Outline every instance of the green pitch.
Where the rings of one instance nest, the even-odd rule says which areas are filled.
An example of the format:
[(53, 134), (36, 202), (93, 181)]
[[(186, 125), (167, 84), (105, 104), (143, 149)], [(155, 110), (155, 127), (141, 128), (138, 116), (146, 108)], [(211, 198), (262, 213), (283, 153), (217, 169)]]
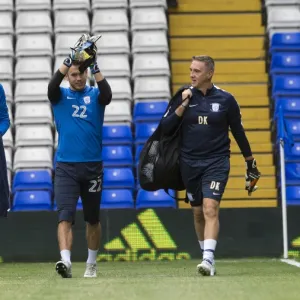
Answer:
[(227, 260), (217, 261), (217, 269), (218, 275), (214, 277), (203, 277), (195, 273), (197, 261), (149, 262), (137, 262), (131, 263), (125, 262), (99, 263), (98, 278), (93, 279), (83, 278), (85, 263), (73, 263), (73, 279), (62, 279), (54, 272), (54, 264), (45, 263), (41, 264), (0, 264), (0, 300), (84, 300), (88, 299), (121, 300), (152, 300), (186, 300), (190, 299), (195, 300), (201, 299), (216, 300), (300, 300), (300, 268), (288, 265), (276, 260), (261, 260), (239, 260), (233, 261)]

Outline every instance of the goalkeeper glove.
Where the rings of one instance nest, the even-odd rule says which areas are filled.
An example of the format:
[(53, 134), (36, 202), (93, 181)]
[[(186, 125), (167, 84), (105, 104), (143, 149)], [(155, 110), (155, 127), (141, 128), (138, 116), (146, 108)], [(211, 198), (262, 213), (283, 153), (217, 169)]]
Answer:
[(245, 180), (246, 178), (245, 188), (248, 192), (248, 196), (251, 196), (252, 192), (256, 191), (258, 187), (257, 188), (256, 184), (260, 178), (261, 174), (258, 170), (256, 164), (256, 160), (254, 159), (250, 160), (248, 160), (244, 163), (246, 163), (246, 171)]
[(94, 75), (95, 74), (100, 72), (100, 70), (97, 62), (95, 60), (90, 66), (91, 73)]
[(63, 62), (63, 64), (69, 68), (71, 67), (73, 62), (75, 59), (75, 51), (72, 47), (71, 50), (71, 51), (69, 55)]

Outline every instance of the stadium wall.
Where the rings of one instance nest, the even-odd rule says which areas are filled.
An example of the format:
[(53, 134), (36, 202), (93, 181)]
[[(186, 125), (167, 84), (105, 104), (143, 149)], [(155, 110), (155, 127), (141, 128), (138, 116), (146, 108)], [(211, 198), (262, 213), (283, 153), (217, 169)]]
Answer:
[[(101, 212), (103, 234), (102, 239), (102, 247), (99, 252), (98, 261), (121, 261), (154, 260), (163, 259), (167, 260), (200, 258), (200, 249), (195, 235), (191, 210), (151, 209), (143, 210), (105, 210)], [(220, 217), (221, 228), (217, 251), (217, 258), (262, 257), (280, 257), (282, 253), (282, 231), (281, 208), (248, 208), (246, 209), (222, 209)], [(0, 250), (1, 262), (45, 262), (49, 261), (53, 262), (59, 259), (59, 254), (56, 234), (57, 216), (55, 212), (48, 212), (16, 212), (10, 213), (8, 219), (0, 219), (0, 233), (1, 237)], [(74, 247), (72, 254), (72, 261), (85, 261), (87, 256), (87, 250), (85, 238), (85, 225), (83, 220), (82, 211), (78, 211), (74, 228)], [(297, 238), (300, 234), (299, 219), (300, 207), (288, 208), (289, 235), (293, 252), (297, 257)]]

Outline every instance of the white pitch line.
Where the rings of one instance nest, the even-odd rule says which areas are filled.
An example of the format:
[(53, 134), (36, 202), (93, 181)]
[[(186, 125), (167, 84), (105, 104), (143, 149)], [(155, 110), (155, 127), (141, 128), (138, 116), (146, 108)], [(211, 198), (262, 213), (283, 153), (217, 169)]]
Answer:
[(281, 262), (283, 262), (293, 266), (297, 266), (296, 267), (300, 268), (300, 262), (295, 261), (290, 259), (281, 259)]

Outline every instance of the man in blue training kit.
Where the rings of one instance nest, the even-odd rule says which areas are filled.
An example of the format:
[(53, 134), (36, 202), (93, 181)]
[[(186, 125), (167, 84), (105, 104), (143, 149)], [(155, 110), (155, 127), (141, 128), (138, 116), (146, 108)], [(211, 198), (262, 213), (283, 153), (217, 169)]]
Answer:
[(5, 154), (3, 142), (2, 138), (10, 126), (10, 122), (8, 112), (5, 93), (2, 85), (0, 83), (0, 217), (7, 217), (7, 211), (9, 207), (9, 188), (7, 174), (7, 167)]
[[(91, 87), (86, 85), (87, 77), (87, 70), (81, 71), (82, 62), (75, 60), (73, 50), (70, 57), (66, 58), (51, 80), (48, 87), (48, 97), (52, 105), (58, 136), (57, 161), (55, 171), (54, 193), (58, 211), (58, 238), (61, 260), (56, 263), (56, 271), (64, 278), (72, 278), (71, 265), (72, 229), (75, 219), (76, 206), (80, 195), (82, 200), (84, 217), (86, 224), (86, 234), (88, 249), (88, 257), (84, 277), (97, 277), (96, 258), (100, 244), (101, 228), (99, 216), (102, 188), (103, 169), (102, 158), (102, 130), (104, 119), (105, 106), (111, 102), (112, 94), (110, 86), (99, 70), (96, 60), (91, 63), (90, 68), (98, 87)], [(70, 83), (70, 88), (61, 88), (60, 85), (66, 74)], [(96, 57), (96, 48), (94, 51), (94, 57)]]
[(212, 79), (214, 72), (214, 60), (208, 56), (194, 56), (190, 66), (191, 88), (185, 90), (180, 94), (162, 120), (162, 130), (167, 135), (173, 133), (182, 120), (181, 134), (180, 167), (182, 177), (193, 212), (195, 229), (203, 256), (202, 262), (197, 265), (198, 272), (207, 276), (213, 276), (215, 272), (214, 252), (216, 247), (219, 230), (219, 208), (221, 199), (227, 183), (230, 169), (230, 150), (229, 127), (245, 159), (246, 165), (246, 189), (249, 195), (258, 188), (255, 185), (260, 175), (241, 121), (241, 115), (239, 106), (232, 94), (219, 88), (212, 83)]

